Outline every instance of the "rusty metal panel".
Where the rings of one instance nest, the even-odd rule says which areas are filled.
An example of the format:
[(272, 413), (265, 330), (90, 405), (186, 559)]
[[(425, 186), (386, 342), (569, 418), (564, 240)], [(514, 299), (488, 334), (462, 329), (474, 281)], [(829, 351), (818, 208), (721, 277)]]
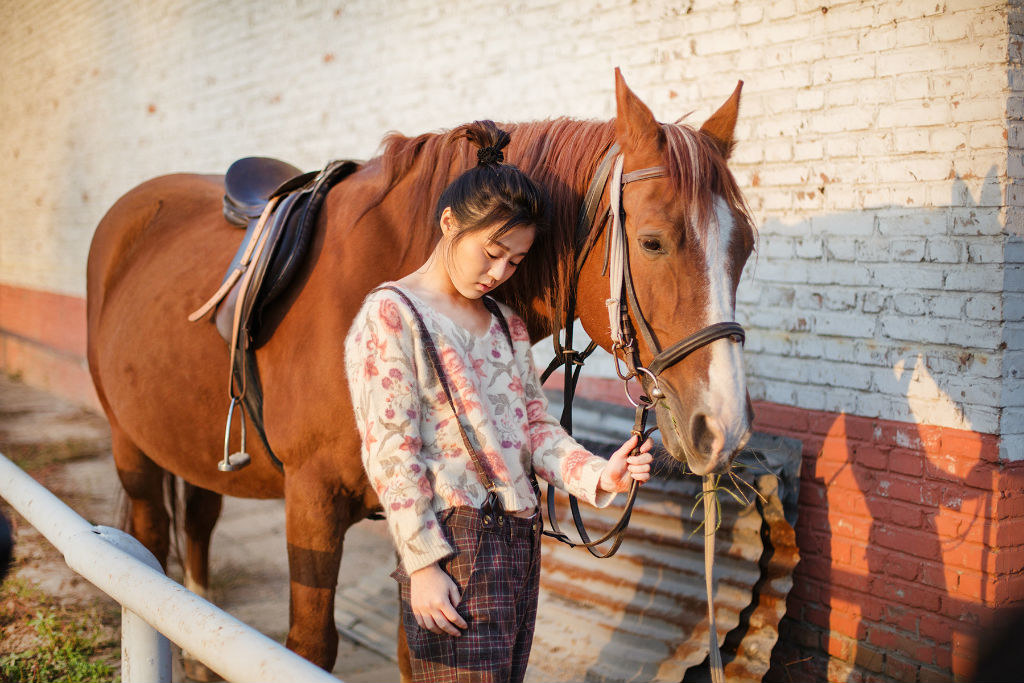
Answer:
[[(701, 488), (700, 478), (681, 474), (680, 468), (664, 462), (663, 473), (640, 490), (624, 544), (613, 558), (600, 560), (551, 539), (545, 539), (541, 599), (529, 680), (659, 681), (703, 680), (707, 678), (708, 626), (704, 576), (702, 506), (693, 507)], [(717, 533), (714, 571), (716, 620), (728, 681), (760, 681), (767, 672), (798, 556), (793, 529), (800, 448), (797, 440), (756, 435), (747, 451), (738, 458), (737, 476), (758, 489), (760, 497), (742, 483), (729, 486), (740, 491), (739, 500), (721, 493), (722, 523)], [(597, 453), (618, 445), (608, 435), (629, 433), (616, 423), (621, 416), (609, 417), (607, 404), (595, 416), (577, 408), (577, 437)], [(592, 536), (610, 528), (621, 510), (615, 504), (604, 510), (580, 506)], [(566, 499), (560, 495), (559, 522), (563, 529), (573, 528)]]

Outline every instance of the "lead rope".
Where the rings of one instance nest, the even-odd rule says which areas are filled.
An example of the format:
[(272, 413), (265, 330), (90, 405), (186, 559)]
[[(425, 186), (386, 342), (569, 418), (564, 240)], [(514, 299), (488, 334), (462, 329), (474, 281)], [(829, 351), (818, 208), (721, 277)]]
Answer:
[(704, 475), (703, 480), (703, 492), (705, 535), (705, 575), (707, 595), (709, 626), (709, 662), (712, 683), (725, 683), (722, 658), (717, 639), (717, 632), (713, 599), (713, 572), (715, 549), (715, 533), (718, 522), (717, 515), (717, 507), (713, 494), (715, 488), (710, 475)]

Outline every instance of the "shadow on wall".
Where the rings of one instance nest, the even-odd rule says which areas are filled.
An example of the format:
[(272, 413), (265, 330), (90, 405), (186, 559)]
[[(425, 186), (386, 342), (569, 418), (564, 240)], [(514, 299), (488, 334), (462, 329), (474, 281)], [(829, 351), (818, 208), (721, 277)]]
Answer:
[[(797, 531), (805, 565), (799, 572), (804, 580), (812, 579), (803, 609), (803, 620), (822, 629), (820, 647), (834, 659), (808, 659), (804, 671), (819, 680), (859, 680), (859, 676), (833, 660), (903, 680), (915, 680), (919, 666), (941, 672), (968, 673), (974, 650), (973, 638), (993, 605), (994, 546), (993, 493), (996, 481), (996, 442), (968, 432), (859, 420), (843, 415), (834, 420), (805, 476), (807, 504)], [(915, 381), (933, 382), (919, 354), (912, 369), (901, 366), (894, 371), (909, 385)]]
[(737, 318), (748, 327), (747, 359), (751, 397), (773, 403), (903, 421), (921, 419), (910, 412), (904, 389), (891, 371), (906, 356), (923, 352), (926, 366), (946, 392), (922, 397), (930, 402), (927, 423), (972, 428), (987, 433), (999, 432), (999, 383), (975, 380), (999, 374), (1003, 244), (999, 182), (994, 166), (983, 178), (976, 202), (963, 178), (953, 180), (949, 206), (925, 209), (892, 206), (814, 217), (795, 225), (767, 224), (762, 233), (758, 260), (748, 265), (738, 293)]
[[(1020, 567), (1019, 541), (1004, 538), (1007, 497), (1023, 488), (1024, 468), (1000, 460), (998, 431), (1003, 394), (1003, 355), (1002, 313), (997, 309), (987, 321), (954, 316), (936, 322), (946, 340), (916, 342), (887, 337), (885, 321), (853, 351), (874, 363), (866, 385), (848, 386), (841, 367), (835, 375), (854, 402), (824, 405), (824, 412), (767, 405), (757, 427), (802, 438), (805, 446), (797, 534), (801, 558), (768, 681), (860, 681), (868, 671), (899, 681), (964, 679), (974, 671), (977, 633), (992, 621), (995, 609), (1015, 599), (1006, 574)], [(962, 178), (953, 181), (952, 209), (920, 212), (930, 220), (949, 220), (955, 238), (1003, 251), (1003, 236), (970, 240), (972, 208), (1001, 206), (995, 169), (990, 170), (976, 205)], [(960, 262), (949, 261), (947, 274), (997, 268), (964, 245)], [(972, 389), (992, 396), (992, 403), (977, 411), (984, 427), (975, 427)], [(943, 291), (953, 279), (963, 299), (971, 293), (970, 277), (942, 275)], [(888, 409), (865, 410), (878, 391), (890, 395)], [(879, 316), (902, 290), (880, 289)], [(903, 316), (910, 327), (933, 323), (909, 311)], [(915, 282), (914, 263), (904, 263), (909, 283)], [(933, 272), (912, 287), (927, 290)], [(841, 236), (842, 217), (827, 218)], [(930, 251), (922, 244), (920, 261), (929, 261)], [(850, 342), (837, 334), (825, 344)], [(827, 284), (818, 289), (828, 297)]]

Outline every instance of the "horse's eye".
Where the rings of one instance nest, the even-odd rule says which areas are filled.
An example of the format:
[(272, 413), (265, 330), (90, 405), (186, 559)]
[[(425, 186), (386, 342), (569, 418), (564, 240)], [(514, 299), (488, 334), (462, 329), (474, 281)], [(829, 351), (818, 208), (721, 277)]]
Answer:
[(641, 237), (639, 240), (641, 247), (646, 251), (659, 254), (664, 252), (661, 241), (659, 239), (652, 237)]

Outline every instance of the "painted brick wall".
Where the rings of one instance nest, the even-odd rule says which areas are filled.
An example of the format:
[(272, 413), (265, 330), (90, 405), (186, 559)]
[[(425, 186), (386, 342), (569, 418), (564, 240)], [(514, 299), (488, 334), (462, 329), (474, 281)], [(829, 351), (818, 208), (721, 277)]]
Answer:
[[(487, 3), (359, 2), (322, 7), (317, 3), (218, 3), (147, 3), (126, 7), (83, 0), (55, 14), (42, 3), (6, 3), (0, 11), (5, 33), (0, 50), (1, 180), (13, 191), (5, 204), (0, 252), (0, 282), (82, 296), (84, 263), (92, 228), (115, 198), (142, 179), (173, 170), (220, 171), (237, 156), (254, 153), (282, 156), (310, 169), (335, 156), (370, 156), (387, 130), (415, 133), (485, 116), (513, 121), (561, 114), (606, 118), (612, 115), (611, 67), (621, 65), (631, 84), (664, 120), (692, 111), (697, 124), (725, 98), (738, 77), (746, 81), (734, 168), (761, 223), (760, 251), (741, 288), (739, 318), (752, 329), (747, 354), (754, 398), (784, 404), (999, 433), (1002, 408), (1008, 407), (1006, 434), (1024, 432), (1024, 392), (1002, 383), (1004, 366), (1020, 366), (1021, 335), (1002, 323), (1021, 308), (1020, 293), (1009, 291), (1004, 312), (1004, 280), (1018, 272), (1004, 269), (1007, 225), (1003, 197), (1008, 187), (1008, 8), (1001, 2), (919, 0), (885, 3), (727, 2), (564, 3), (526, 2), (498, 10)], [(932, 381), (896, 369), (923, 365)], [(1019, 129), (1009, 142), (1019, 151)]]
[[(221, 171), (237, 156), (266, 153), (312, 169), (335, 157), (370, 157), (387, 130), (417, 133), (483, 117), (516, 121), (561, 114), (608, 119), (613, 114), (612, 69), (616, 64), (660, 119), (701, 122), (731, 91), (737, 79), (746, 80), (733, 167), (761, 225), (759, 251), (739, 290), (738, 318), (749, 328), (746, 359), (761, 428), (806, 440), (800, 535), (804, 558), (790, 610), (790, 629), (773, 675), (787, 681), (788, 665), (812, 652), (802, 675), (835, 680), (942, 680), (968, 671), (972, 634), (990, 609), (1020, 597), (1020, 510), (1002, 494), (1023, 492), (1016, 463), (1024, 454), (1024, 108), (1020, 4), (982, 0), (906, 0), (893, 2), (530, 0), (500, 6), (478, 0), (320, 3), (307, 2), (65, 3), (59, 13), (39, 0), (0, 5), (0, 178), (7, 190), (0, 218), (0, 360), (4, 369), (76, 395), (88, 392), (81, 355), (85, 257), (94, 225), (116, 197), (144, 178), (175, 170)], [(598, 359), (592, 372), (610, 378), (611, 365)], [(895, 585), (902, 595), (878, 592)]]

